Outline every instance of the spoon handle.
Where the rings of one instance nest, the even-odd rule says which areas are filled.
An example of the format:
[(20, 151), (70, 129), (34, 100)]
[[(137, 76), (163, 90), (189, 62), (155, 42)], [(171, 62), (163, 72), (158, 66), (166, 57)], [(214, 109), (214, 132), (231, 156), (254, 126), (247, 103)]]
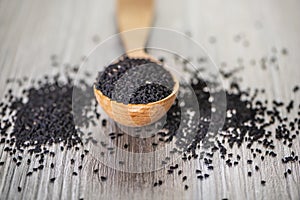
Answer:
[[(153, 15), (154, 0), (118, 0), (117, 5), (117, 18), (119, 30), (121, 32), (133, 29), (142, 28), (151, 26)], [(124, 47), (126, 51), (144, 47), (146, 43), (148, 35), (148, 30), (141, 29), (140, 30), (128, 33), (128, 34), (125, 33), (121, 35)]]

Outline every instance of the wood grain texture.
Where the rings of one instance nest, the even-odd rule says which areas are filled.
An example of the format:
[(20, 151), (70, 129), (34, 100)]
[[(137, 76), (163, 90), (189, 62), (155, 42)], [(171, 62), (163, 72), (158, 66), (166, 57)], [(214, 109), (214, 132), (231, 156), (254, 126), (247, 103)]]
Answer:
[[(72, 176), (72, 172), (79, 166), (70, 164), (70, 157), (75, 156), (80, 157), (79, 153), (74, 151), (59, 152), (59, 147), (53, 147), (57, 152), (55, 170), (46, 169), (26, 178), (25, 174), (30, 170), (24, 161), (18, 169), (0, 145), (0, 160), (5, 162), (4, 166), (0, 167), (0, 199), (165, 199), (300, 199), (300, 172), (299, 164), (291, 165), (293, 173), (287, 178), (282, 178), (287, 166), (283, 166), (280, 160), (268, 158), (263, 162), (257, 161), (261, 168), (259, 174), (250, 178), (246, 176), (250, 166), (245, 162), (235, 168), (226, 167), (225, 162), (219, 159), (217, 155), (213, 158), (214, 171), (207, 180), (201, 182), (194, 177), (195, 169), (205, 169), (204, 164), (197, 162), (183, 162), (178, 166), (185, 171), (188, 178), (186, 183), (191, 187), (185, 192), (181, 178), (176, 175), (166, 175), (166, 170), (162, 169), (151, 173), (134, 174), (118, 171), (105, 166), (91, 156), (87, 157), (82, 163), (83, 169), (79, 172), (80, 176)], [(155, 20), (154, 25), (174, 29), (191, 35), (193, 39), (202, 44), (218, 65), (225, 61), (229, 67), (243, 63), (245, 68), (240, 74), (243, 78), (243, 87), (262, 87), (266, 89), (266, 94), (260, 98), (269, 99), (277, 98), (287, 101), (294, 98), (299, 104), (299, 95), (292, 94), (291, 89), (295, 84), (299, 84), (300, 18), (300, 2), (295, 0), (282, 1), (278, 0), (255, 1), (235, 0), (202, 0), (178, 1), (159, 0), (156, 5)], [(81, 60), (82, 56), (87, 54), (98, 42), (117, 32), (115, 20), (115, 1), (89, 0), (85, 1), (77, 0), (54, 1), (32, 0), (23, 1), (13, 0), (0, 0), (0, 98), (9, 89), (5, 78), (26, 76), (34, 78), (46, 73), (52, 74), (53, 70), (50, 66), (50, 55), (57, 54), (61, 63), (78, 64)], [(288, 49), (288, 56), (279, 59), (280, 68), (270, 67), (262, 71), (260, 65), (250, 65), (252, 58), (258, 63), (263, 56), (271, 56), (273, 46), (280, 51), (283, 47)], [(276, 143), (279, 159), (291, 151)], [(250, 154), (246, 147), (231, 150), (241, 154), (244, 161)], [(153, 180), (164, 179), (164, 184), (157, 188), (152, 188)], [(294, 152), (300, 152), (300, 141), (294, 143), (293, 148)], [(101, 174), (110, 177), (105, 183), (100, 180)], [(259, 182), (263, 179), (267, 181), (266, 187), (262, 187)], [(50, 183), (48, 179), (54, 176), (58, 178), (54, 183)], [(234, 42), (237, 35), (241, 37), (240, 42)], [(99, 174), (92, 173), (95, 168), (100, 170)], [(23, 188), (21, 192), (16, 192), (19, 185)], [(113, 126), (109, 126), (107, 132), (113, 131)], [(52, 162), (52, 158), (46, 161), (48, 165)]]
[[(118, 0), (117, 3), (116, 16), (118, 23), (119, 32), (127, 31), (132, 29), (136, 29), (146, 27), (151, 27), (152, 25), (154, 14), (153, 10), (154, 8), (154, 0), (145, 0), (141, 1), (137, 0)], [(137, 34), (125, 34), (121, 35), (123, 44), (126, 50), (131, 50), (136, 47), (144, 47), (147, 40), (149, 34), (148, 31), (144, 31)], [(144, 49), (140, 49), (138, 53), (131, 56), (141, 56), (141, 57), (145, 56)]]

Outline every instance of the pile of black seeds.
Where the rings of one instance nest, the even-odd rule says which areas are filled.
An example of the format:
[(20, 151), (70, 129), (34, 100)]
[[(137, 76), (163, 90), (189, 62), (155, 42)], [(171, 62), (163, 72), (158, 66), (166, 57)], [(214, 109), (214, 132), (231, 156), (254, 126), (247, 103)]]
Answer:
[[(10, 118), (1, 122), (1, 135), (8, 136), (10, 137), (6, 141), (1, 136), (1, 141), (9, 144), (4, 151), (15, 152), (15, 149), (23, 151), (28, 147), (29, 152), (39, 153), (43, 151), (47, 151), (47, 145), (51, 145), (54, 143), (63, 143), (67, 149), (82, 143), (80, 136), (79, 128), (75, 126), (72, 109), (72, 101), (76, 102), (80, 102), (80, 99), (73, 99), (72, 95), (74, 87), (71, 77), (67, 77), (67, 81), (63, 81), (59, 80), (59, 75), (55, 75), (50, 81), (48, 76), (45, 76), (43, 80), (38, 80), (38, 86), (33, 86), (27, 89), (23, 89), (21, 97), (14, 96), (11, 89), (7, 97), (7, 104), (2, 103), (1, 110), (1, 116), (6, 116), (10, 113)], [(77, 126), (89, 123), (90, 119), (86, 116), (88, 111), (83, 109), (75, 112), (78, 115)], [(89, 88), (85, 87), (81, 89), (77, 88), (77, 91), (82, 90), (81, 95), (78, 96), (90, 102), (90, 108), (91, 106), (93, 97), (92, 93), (85, 91)], [(8, 130), (12, 125), (12, 131)]]
[[(84, 149), (82, 135), (83, 135), (82, 128), (96, 123), (95, 118), (101, 117), (96, 108), (98, 106), (93, 94), (92, 87), (86, 83), (82, 78), (80, 84), (74, 85), (74, 73), (78, 71), (78, 67), (66, 68), (63, 74), (59, 73), (53, 76), (46, 75), (41, 78), (32, 80), (29, 83), (27, 78), (13, 79), (7, 79), (8, 86), (18, 84), (17, 92), (21, 90), (21, 94), (14, 93), (13, 89), (9, 89), (3, 100), (0, 104), (0, 143), (17, 167), (21, 166), (22, 162), (29, 166), (29, 170), (25, 175), (28, 177), (41, 170), (47, 167), (52, 169), (56, 167), (56, 162), (54, 158), (49, 165), (46, 165), (47, 158), (55, 157), (57, 152), (57, 146), (59, 151), (64, 151), (72, 149), (79, 153), (79, 158), (75, 155), (70, 159), (71, 165), (74, 165), (76, 160), (79, 166), (71, 174), (76, 177), (82, 168), (82, 161), (89, 150)], [(56, 177), (50, 177), (50, 182), (55, 183)], [(4, 166), (5, 162), (0, 160), (0, 166)], [(22, 191), (22, 187), (18, 185), (18, 192)], [(72, 108), (72, 103), (79, 105)], [(77, 95), (72, 95), (75, 89)]]
[[(209, 91), (205, 80), (199, 78), (198, 74), (192, 74), (190, 84), (196, 94), (201, 115), (198, 119), (191, 119), (192, 124), (185, 127), (187, 130), (196, 125), (198, 127), (193, 134), (187, 134), (177, 130), (181, 122), (182, 115), (180, 107), (177, 102), (172, 107), (167, 114), (167, 122), (165, 126), (167, 132), (159, 135), (159, 139), (154, 143), (168, 143), (175, 140), (176, 148), (172, 149), (171, 154), (175, 152), (183, 152), (182, 157), (182, 161), (197, 160), (205, 165), (207, 169), (197, 169), (194, 176), (203, 182), (209, 175), (214, 168), (213, 163), (213, 157), (218, 156), (223, 160), (228, 167), (237, 167), (241, 161), (241, 155), (231, 152), (234, 147), (246, 146), (249, 151), (251, 156), (247, 158), (247, 164), (253, 166), (253, 170), (247, 172), (248, 177), (254, 176), (260, 168), (258, 163), (262, 162), (268, 157), (276, 159), (284, 164), (291, 163), (298, 165), (300, 164), (299, 155), (292, 149), (294, 142), (299, 141), (300, 119), (300, 104), (296, 107), (294, 99), (287, 102), (275, 100), (264, 100), (258, 99), (259, 94), (265, 94), (265, 89), (241, 90), (240, 83), (230, 78), (241, 69), (227, 72), (223, 71), (222, 76), (230, 82), (230, 86), (226, 91), (227, 106), (225, 122), (223, 126), (214, 136), (210, 141), (206, 139), (210, 136), (208, 131), (211, 121), (212, 106), (214, 101), (218, 101), (218, 99), (209, 100), (210, 96), (218, 97), (218, 94), (222, 91)], [(282, 148), (275, 144), (279, 142), (281, 146), (284, 146), (290, 149), (290, 154), (282, 158), (278, 158), (277, 150)], [(179, 175), (183, 175), (183, 171), (178, 169), (178, 164), (175, 164), (177, 167), (171, 166), (167, 168), (167, 174), (174, 174), (177, 170)], [(293, 172), (288, 164), (289, 169), (282, 173), (284, 178)], [(299, 86), (291, 88), (292, 92), (297, 93)], [(162, 161), (162, 165), (166, 164), (166, 160), (170, 160), (168, 156)], [(260, 180), (263, 186), (266, 184), (266, 180)], [(293, 117), (291, 113), (296, 113), (297, 117)], [(187, 190), (189, 186), (185, 185), (183, 189)], [(181, 86), (179, 94), (185, 86)], [(158, 186), (156, 181), (153, 186)], [(186, 176), (182, 176), (185, 181)]]
[(151, 61), (147, 59), (133, 59), (126, 57), (122, 58), (116, 63), (110, 65), (103, 71), (99, 73), (95, 84), (96, 88), (102, 92), (106, 96), (113, 100), (126, 104), (144, 104), (157, 101), (162, 99), (166, 97), (171, 94), (174, 86), (174, 81), (172, 75), (161, 65), (157, 63)]

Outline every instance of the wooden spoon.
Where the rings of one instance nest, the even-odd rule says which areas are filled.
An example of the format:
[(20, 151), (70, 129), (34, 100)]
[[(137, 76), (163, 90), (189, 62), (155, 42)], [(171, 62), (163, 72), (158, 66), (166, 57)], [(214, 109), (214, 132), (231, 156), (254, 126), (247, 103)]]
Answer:
[[(179, 88), (179, 84), (175, 77), (173, 77), (175, 84), (172, 93), (167, 97), (156, 102), (152, 102), (147, 104), (125, 104), (118, 102), (112, 100), (106, 96), (99, 90), (94, 87), (94, 93), (98, 102), (110, 118), (123, 125), (133, 127), (145, 126), (157, 121), (168, 111), (174, 102)], [(121, 32), (132, 29), (150, 27), (151, 25), (153, 14), (153, 0), (118, 0), (117, 18), (120, 31)], [(142, 31), (138, 31), (138, 35), (130, 34), (122, 34), (122, 38), (123, 44), (126, 50), (131, 50), (137, 47), (144, 47), (148, 36), (148, 31), (144, 30)], [(143, 48), (131, 52), (127, 52), (127, 56), (131, 58), (138, 58), (149, 59), (158, 63), (159, 62), (146, 53)]]

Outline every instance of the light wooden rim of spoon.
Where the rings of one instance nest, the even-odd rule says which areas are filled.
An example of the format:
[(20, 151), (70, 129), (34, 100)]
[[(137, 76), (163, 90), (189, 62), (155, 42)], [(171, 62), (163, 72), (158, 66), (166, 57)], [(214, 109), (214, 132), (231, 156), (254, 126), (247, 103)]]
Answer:
[(94, 86), (94, 93), (98, 102), (109, 117), (113, 119), (117, 122), (123, 125), (130, 127), (139, 127), (151, 124), (157, 121), (163, 117), (172, 106), (177, 96), (179, 89), (179, 84), (175, 78), (174, 82), (175, 84), (172, 93), (166, 97), (158, 101), (145, 104), (124, 104), (120, 102), (115, 101), (106, 96), (99, 90)]

